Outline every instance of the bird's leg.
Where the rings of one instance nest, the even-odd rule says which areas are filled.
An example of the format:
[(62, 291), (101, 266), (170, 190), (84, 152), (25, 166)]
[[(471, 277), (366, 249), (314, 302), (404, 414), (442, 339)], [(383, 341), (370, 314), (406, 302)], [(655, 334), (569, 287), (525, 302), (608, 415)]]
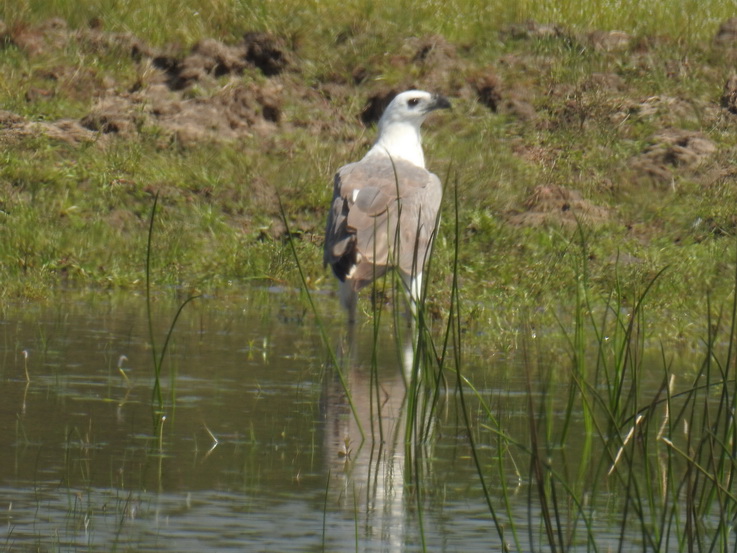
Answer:
[(400, 332), (401, 360), (402, 376), (407, 387), (411, 381), (414, 369), (416, 340), (415, 337), (415, 328), (414, 319), (407, 324), (406, 329)]
[(339, 289), (339, 295), (341, 304), (346, 310), (348, 314), (348, 322), (352, 324), (356, 322), (356, 316), (358, 293), (353, 288), (352, 282), (350, 279), (346, 279), (340, 282)]
[(417, 318), (419, 306), (421, 300), (422, 288), (422, 272), (415, 275), (406, 275), (401, 272), (401, 277), (407, 294), (407, 298), (409, 306), (408, 318), (413, 326)]
[(408, 275), (400, 273), (401, 277), (406, 293), (407, 309), (405, 313), (406, 319), (406, 330), (401, 333), (402, 361), (403, 376), (407, 385), (414, 379), (418, 378), (418, 369), (415, 365), (417, 358), (418, 349), (421, 343), (419, 339), (420, 331), (419, 314), (422, 286), (422, 274)]
[(422, 273), (418, 273), (412, 277), (409, 287), (409, 293), (413, 303), (414, 307), (414, 313), (416, 316), (416, 310), (419, 303), (421, 299), (422, 291)]

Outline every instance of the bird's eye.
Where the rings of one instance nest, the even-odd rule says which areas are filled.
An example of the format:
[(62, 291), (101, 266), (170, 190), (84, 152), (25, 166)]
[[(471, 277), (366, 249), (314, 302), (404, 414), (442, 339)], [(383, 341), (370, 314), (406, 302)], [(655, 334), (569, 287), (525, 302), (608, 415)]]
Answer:
[(411, 98), (408, 100), (408, 104), (410, 107), (414, 107), (418, 105), (420, 101), (420, 99), (418, 98)]

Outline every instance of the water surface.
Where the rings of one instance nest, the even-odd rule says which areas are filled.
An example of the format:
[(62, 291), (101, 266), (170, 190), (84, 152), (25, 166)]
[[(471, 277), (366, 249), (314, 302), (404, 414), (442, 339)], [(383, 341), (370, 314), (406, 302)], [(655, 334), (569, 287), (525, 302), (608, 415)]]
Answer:
[[(374, 551), (417, 550), (419, 526), (411, 498), (404, 495), (401, 409), (405, 389), (393, 340), (388, 335), (380, 351), (384, 443), (377, 436), (362, 443), (351, 413), (315, 325), (294, 294), (257, 290), (233, 299), (199, 298), (185, 308), (174, 332), (161, 375), (166, 415), (161, 436), (154, 435), (152, 404), (153, 364), (144, 297), (99, 293), (67, 294), (50, 303), (6, 305), (0, 331), (2, 335), (0, 405), (0, 495), (6, 518), (4, 527), (7, 550), (174, 551), (260, 551), (353, 550)], [(439, 550), (486, 549), (490, 542), (483, 505), (476, 501), (446, 502), (423, 533)], [(350, 360), (347, 374), (356, 406), (365, 422), (371, 420), (368, 386), (369, 364)], [(155, 334), (159, 351), (179, 303), (161, 296), (154, 304)], [(473, 487), (471, 466), (464, 461), (453, 486)], [(358, 340), (371, 339), (369, 328)]]
[[(455, 393), (447, 389), (416, 459), (407, 459), (405, 391), (407, 344), (395, 339), (391, 321), (383, 323), (377, 348), (373, 348), (373, 327), (368, 323), (359, 326), (348, 351), (341, 314), (333, 297), (318, 296), (331, 346), (324, 347), (317, 323), (295, 292), (254, 289), (226, 298), (199, 298), (185, 307), (173, 334), (161, 373), (165, 422), (157, 427), (152, 398), (154, 362), (144, 298), (138, 294), (65, 293), (48, 303), (5, 304), (0, 322), (0, 503), (4, 518), (2, 542), (6, 551), (423, 551), (457, 551), (500, 551), (500, 540), (484, 498)], [(468, 364), (471, 377), (510, 430), (527, 428), (529, 417), (523, 373), (511, 361), (488, 352)], [(538, 516), (529, 507), (527, 466), (500, 472), (490, 465), (488, 483), (493, 494), (504, 484), (513, 494), (511, 515), (522, 530)], [(159, 352), (180, 300), (156, 296), (153, 317), (156, 348)], [(488, 433), (475, 435), (481, 452), (496, 448)], [(603, 519), (599, 536), (617, 538), (618, 527)], [(575, 456), (579, 436), (572, 436), (568, 454)], [(342, 383), (330, 351), (344, 371)], [(353, 406), (348, 402), (344, 386), (350, 388)], [(471, 407), (475, 422), (484, 416)], [(361, 441), (359, 422), (367, 438)]]

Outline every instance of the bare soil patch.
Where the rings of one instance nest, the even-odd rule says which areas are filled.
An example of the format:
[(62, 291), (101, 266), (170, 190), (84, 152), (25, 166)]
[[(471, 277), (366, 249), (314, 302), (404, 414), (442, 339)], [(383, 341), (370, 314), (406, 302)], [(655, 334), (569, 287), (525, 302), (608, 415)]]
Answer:
[(581, 223), (596, 225), (606, 223), (610, 218), (609, 210), (584, 199), (578, 191), (557, 185), (538, 185), (533, 190), (524, 203), (524, 211), (507, 214), (510, 223), (521, 226), (531, 226), (554, 225), (575, 226)]
[(661, 183), (672, 184), (677, 173), (695, 170), (715, 153), (717, 149), (715, 144), (700, 132), (688, 131), (681, 129), (666, 129), (652, 136), (652, 144), (647, 147), (645, 151), (634, 159), (631, 164), (631, 169), (641, 178), (647, 178)]
[(734, 17), (722, 22), (715, 36), (714, 40), (717, 45), (724, 46), (737, 46), (737, 17)]
[(622, 98), (619, 109), (612, 116), (612, 121), (618, 123), (630, 118), (635, 117), (657, 122), (663, 128), (679, 126), (686, 124), (700, 125), (706, 122), (714, 122), (719, 116), (719, 109), (715, 102), (710, 103), (695, 99), (681, 98), (664, 95), (658, 95), (642, 99)]
[[(86, 95), (93, 100), (89, 113), (76, 121), (32, 122), (6, 115), (0, 134), (6, 140), (39, 133), (68, 142), (91, 141), (105, 135), (117, 135), (130, 140), (146, 129), (156, 128), (183, 145), (198, 141), (230, 141), (270, 132), (281, 119), (282, 85), (278, 82), (237, 79), (247, 71), (258, 71), (267, 77), (278, 76), (290, 66), (291, 55), (281, 41), (268, 33), (247, 32), (237, 44), (229, 45), (213, 39), (206, 39), (197, 44), (185, 55), (159, 52), (130, 33), (109, 33), (97, 27), (71, 31), (62, 19), (53, 19), (39, 26), (5, 29), (2, 33), (4, 45), (21, 49), (30, 56), (39, 56), (52, 50), (65, 48), (70, 42), (99, 53), (118, 52), (140, 63), (141, 80), (130, 89), (121, 89), (110, 77), (99, 77), (91, 69), (59, 66), (51, 68), (43, 74), (55, 86), (47, 88), (31, 87), (25, 95), (29, 101), (61, 94), (73, 97)], [(198, 89), (196, 95), (189, 92), (196, 85)]]
[(724, 86), (720, 102), (722, 107), (726, 108), (730, 113), (737, 114), (737, 74), (734, 74), (729, 77)]
[(53, 122), (41, 122), (31, 121), (23, 117), (8, 111), (0, 111), (0, 141), (11, 142), (34, 137), (40, 134), (68, 143), (95, 142), (99, 135), (83, 127), (78, 120), (64, 119)]
[(470, 83), (474, 90), (477, 101), (495, 113), (509, 114), (523, 121), (531, 121), (536, 118), (537, 113), (531, 101), (529, 92), (519, 87), (507, 87), (495, 71), (491, 68), (487, 68), (469, 79)]

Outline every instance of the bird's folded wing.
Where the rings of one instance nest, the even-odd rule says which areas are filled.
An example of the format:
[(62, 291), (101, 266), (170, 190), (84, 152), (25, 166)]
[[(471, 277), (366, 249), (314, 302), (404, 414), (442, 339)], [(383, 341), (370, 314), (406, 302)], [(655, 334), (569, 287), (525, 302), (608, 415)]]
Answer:
[[(357, 260), (364, 260), (356, 268), (353, 278), (362, 279), (361, 272), (370, 270), (372, 274), (362, 275), (368, 281), (384, 272), (389, 265), (397, 265), (408, 274), (424, 257), (431, 238), (442, 193), (439, 179), (427, 170), (402, 160), (393, 161), (389, 158), (374, 158), (343, 166), (336, 175), (334, 185), (334, 198), (327, 226), (324, 261), (334, 266), (344, 256), (358, 254)], [(380, 267), (373, 267), (367, 261)]]

